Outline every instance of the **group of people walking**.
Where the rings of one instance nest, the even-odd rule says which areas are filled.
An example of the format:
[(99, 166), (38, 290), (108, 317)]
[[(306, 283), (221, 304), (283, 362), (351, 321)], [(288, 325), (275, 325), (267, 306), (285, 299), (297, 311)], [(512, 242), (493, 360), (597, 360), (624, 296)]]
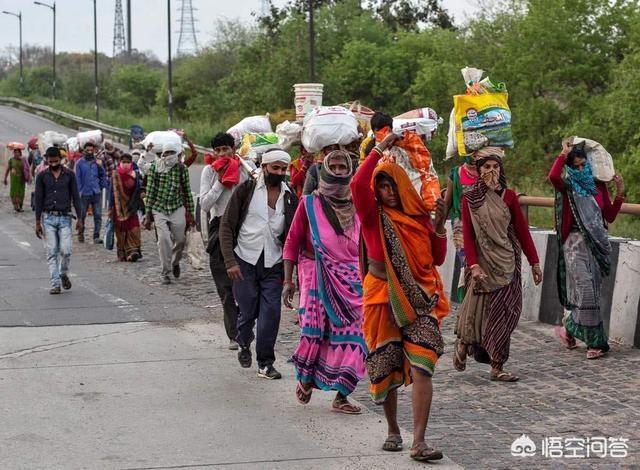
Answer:
[[(315, 390), (335, 392), (331, 410), (349, 415), (362, 412), (348, 397), (367, 374), (372, 401), (383, 406), (389, 430), (382, 449), (401, 451), (403, 442), (397, 420), (398, 387), (411, 385), (414, 427), (410, 457), (421, 461), (442, 459), (442, 452), (424, 443), (433, 394), (432, 375), (444, 349), (442, 322), (452, 309), (438, 270), (447, 257), (447, 221), (450, 217), (457, 260), (464, 268), (463, 281), (453, 295), (460, 304), (455, 325), (454, 368), (464, 372), (468, 356), (490, 366), (490, 380), (513, 383), (520, 378), (505, 369), (512, 337), (522, 310), (522, 253), (529, 264), (535, 285), (543, 282), (538, 255), (515, 192), (508, 187), (501, 148), (484, 146), (451, 171), (444, 199), (437, 200), (433, 211), (416, 191), (406, 170), (388, 157), (391, 147), (415, 146), (415, 134), (394, 135), (387, 126), (390, 117), (378, 112), (373, 119), (384, 138), (372, 139), (362, 160), (352, 150), (358, 146), (327, 146), (315, 158), (307, 152), (294, 164), (285, 150), (273, 149), (263, 153), (258, 169), (238, 156), (234, 136), (220, 132), (211, 141), (213, 156), (202, 171), (199, 198), (207, 229), (206, 249), (210, 258), (210, 269), (222, 306), (229, 349), (237, 351), (240, 367), (251, 368), (253, 341), (259, 378), (277, 379), (275, 345), (279, 328), (282, 302), (291, 309), (298, 294), (300, 339), (292, 358), (296, 373), (295, 398), (308, 405)], [(78, 215), (78, 234), (83, 233), (86, 208), (93, 205), (95, 218), (100, 206), (96, 196), (104, 186), (110, 188), (110, 217), (114, 222), (120, 260), (134, 261), (140, 257), (140, 212), (145, 214), (142, 227), (156, 226), (163, 284), (179, 276), (186, 229), (194, 224), (194, 204), (181, 148), (147, 149), (135, 165), (130, 154), (119, 155), (110, 172), (94, 161), (92, 146), (86, 146), (83, 159), (76, 164), (76, 173), (60, 167), (57, 148), (46, 150), (47, 168), (36, 176), (36, 235), (46, 237), (52, 289), (69, 288), (68, 263), (71, 250), (71, 206)], [(609, 349), (600, 311), (600, 285), (610, 268), (607, 224), (614, 221), (624, 199), (624, 182), (618, 174), (615, 178), (617, 194), (612, 202), (605, 184), (594, 181), (585, 151), (565, 143), (548, 176), (556, 191), (556, 221), (559, 247), (558, 284), (561, 302), (569, 312), (556, 332), (565, 347), (574, 349), (577, 339), (587, 344), (587, 359), (601, 358)], [(94, 240), (99, 240), (100, 220), (94, 222)], [(285, 181), (290, 170), (292, 186)]]

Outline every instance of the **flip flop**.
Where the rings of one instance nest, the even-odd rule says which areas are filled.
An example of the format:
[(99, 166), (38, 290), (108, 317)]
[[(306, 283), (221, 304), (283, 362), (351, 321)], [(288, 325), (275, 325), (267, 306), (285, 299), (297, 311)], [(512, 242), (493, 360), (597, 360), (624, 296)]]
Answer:
[(576, 343), (575, 338), (569, 337), (569, 336), (565, 328), (560, 326), (554, 327), (554, 332), (560, 341), (565, 347), (566, 349), (571, 350), (577, 348), (577, 344)]
[(491, 374), (491, 381), (511, 382), (515, 382), (519, 380), (519, 377), (516, 376), (510, 373), (511, 372), (500, 371), (497, 375)]
[(443, 458), (443, 455), (441, 451), (437, 449), (428, 446), (425, 442), (421, 442), (416, 446), (412, 447), (410, 452), (410, 456), (413, 460), (420, 461), (428, 461), (439, 460)]
[(389, 434), (382, 447), (382, 450), (390, 452), (395, 452), (403, 450), (403, 443), (402, 438), (400, 434)]
[(454, 346), (454, 355), (453, 362), (454, 368), (458, 371), (463, 372), (466, 368), (466, 354), (462, 355), (459, 350), (459, 346), (461, 343), (459, 339), (456, 339)]
[(298, 402), (304, 405), (308, 404), (311, 398), (312, 393), (313, 389), (311, 386), (307, 390), (301, 382), (297, 382), (296, 389), (296, 397)]
[(344, 400), (338, 401), (334, 399), (332, 406), (332, 411), (353, 415), (360, 414), (362, 412), (361, 408), (351, 403), (345, 398)]
[(586, 355), (589, 360), (597, 359), (603, 357), (605, 354), (602, 350), (598, 349), (588, 349)]

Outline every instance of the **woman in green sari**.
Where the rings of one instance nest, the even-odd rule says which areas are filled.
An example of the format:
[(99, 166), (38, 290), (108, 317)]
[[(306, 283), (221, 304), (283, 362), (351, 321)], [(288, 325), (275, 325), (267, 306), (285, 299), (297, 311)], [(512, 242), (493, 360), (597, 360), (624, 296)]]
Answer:
[(4, 179), (4, 184), (7, 185), (8, 178), (10, 178), (10, 196), (15, 212), (23, 212), (23, 205), (25, 193), (25, 187), (28, 177), (30, 180), (30, 172), (27, 164), (22, 155), (22, 149), (18, 146), (12, 146), (11, 144), (7, 147), (13, 151), (13, 156), (9, 159)]

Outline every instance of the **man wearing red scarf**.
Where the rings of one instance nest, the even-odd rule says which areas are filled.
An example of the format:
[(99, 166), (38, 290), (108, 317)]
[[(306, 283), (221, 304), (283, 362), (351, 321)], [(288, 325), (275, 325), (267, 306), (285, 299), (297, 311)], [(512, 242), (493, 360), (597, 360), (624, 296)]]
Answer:
[(232, 290), (232, 283), (227, 274), (218, 239), (220, 220), (226, 208), (234, 189), (238, 184), (248, 180), (250, 176), (240, 162), (239, 158), (235, 153), (235, 142), (234, 137), (226, 133), (218, 133), (211, 141), (213, 152), (212, 157), (202, 171), (199, 197), (201, 210), (208, 214), (208, 236), (207, 251), (210, 256), (210, 267), (213, 279), (224, 310), (224, 321), (225, 329), (230, 341), (229, 349), (237, 350), (238, 346), (235, 340), (237, 333), (236, 325), (238, 314), (238, 310)]

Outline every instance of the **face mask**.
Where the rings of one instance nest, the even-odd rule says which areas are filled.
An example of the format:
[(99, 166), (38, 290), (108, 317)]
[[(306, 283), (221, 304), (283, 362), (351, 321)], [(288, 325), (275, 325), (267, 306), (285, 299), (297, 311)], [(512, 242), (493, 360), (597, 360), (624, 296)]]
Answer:
[(60, 168), (61, 164), (60, 163), (56, 163), (58, 164), (52, 165), (50, 163), (49, 167), (51, 170), (56, 171)]
[(95, 155), (91, 153), (90, 155), (90, 153), (86, 153), (85, 156), (86, 159), (89, 160), (93, 160), (95, 159)]
[(279, 174), (275, 174), (267, 173), (269, 174), (265, 174), (265, 181), (268, 185), (273, 187), (278, 186), (284, 181), (284, 179), (285, 175)]
[(127, 163), (124, 162), (120, 164), (121, 168), (123, 168), (123, 170), (127, 171), (127, 172), (131, 170), (132, 164), (127, 162)]
[(481, 175), (482, 179), (489, 188), (495, 190), (499, 185), (499, 170), (489, 170)]

